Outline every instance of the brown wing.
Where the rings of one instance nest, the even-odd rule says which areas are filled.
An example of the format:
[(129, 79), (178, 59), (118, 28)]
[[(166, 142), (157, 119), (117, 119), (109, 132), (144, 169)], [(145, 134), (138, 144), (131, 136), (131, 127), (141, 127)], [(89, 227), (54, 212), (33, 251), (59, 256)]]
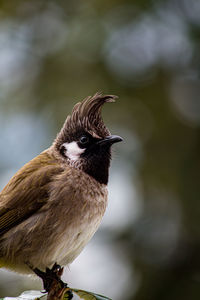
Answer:
[(5, 187), (0, 194), (0, 236), (6, 232), (14, 226), (18, 224), (40, 209), (47, 201), (49, 196), (49, 185), (51, 181), (53, 176), (58, 174), (62, 172), (62, 169), (53, 157), (46, 151), (35, 158), (28, 163), (17, 172), (11, 179)]

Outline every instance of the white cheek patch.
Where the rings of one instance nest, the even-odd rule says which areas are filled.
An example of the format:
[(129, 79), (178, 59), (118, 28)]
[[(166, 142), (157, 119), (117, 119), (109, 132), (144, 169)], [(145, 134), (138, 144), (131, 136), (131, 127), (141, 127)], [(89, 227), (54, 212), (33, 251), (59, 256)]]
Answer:
[(66, 151), (65, 153), (68, 158), (72, 160), (74, 160), (74, 161), (79, 159), (81, 154), (85, 151), (85, 147), (84, 149), (82, 149), (78, 146), (77, 142), (74, 141), (70, 143), (64, 143), (63, 146), (65, 147)]

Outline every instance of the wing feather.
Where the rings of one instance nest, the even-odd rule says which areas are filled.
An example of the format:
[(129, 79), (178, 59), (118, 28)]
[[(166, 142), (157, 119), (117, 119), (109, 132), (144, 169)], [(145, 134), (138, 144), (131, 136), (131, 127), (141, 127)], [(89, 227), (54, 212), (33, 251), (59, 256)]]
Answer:
[(38, 156), (32, 160), (23, 167), (14, 175), (0, 194), (0, 236), (2, 235), (16, 225), (20, 223), (39, 210), (48, 200), (50, 184), (52, 177), (62, 172), (63, 170), (59, 165), (55, 159), (47, 151), (42, 153)]

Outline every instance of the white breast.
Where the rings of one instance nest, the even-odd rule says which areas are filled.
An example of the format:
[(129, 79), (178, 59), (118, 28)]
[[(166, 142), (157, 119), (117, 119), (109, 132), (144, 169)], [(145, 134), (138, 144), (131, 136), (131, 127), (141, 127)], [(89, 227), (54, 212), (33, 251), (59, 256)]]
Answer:
[(92, 193), (85, 195), (87, 202), (82, 202), (85, 208), (84, 213), (80, 214), (78, 218), (71, 222), (71, 224), (66, 227), (66, 231), (62, 232), (59, 236), (59, 243), (57, 243), (53, 250), (51, 260), (55, 262), (55, 261), (61, 265), (66, 265), (70, 263), (78, 256), (85, 246), (89, 241), (97, 230), (100, 224), (106, 208), (107, 204), (107, 187), (102, 187), (101, 193), (95, 195), (94, 191), (96, 188), (92, 189)]
[(65, 265), (69, 264), (78, 256), (85, 246), (89, 241), (97, 230), (100, 224), (102, 217), (99, 217), (95, 219), (89, 224), (83, 224), (74, 230), (74, 227), (68, 228), (68, 229), (65, 235), (63, 235), (56, 249), (54, 249), (54, 258), (52, 258), (53, 261), (57, 261), (57, 263), (61, 265)]

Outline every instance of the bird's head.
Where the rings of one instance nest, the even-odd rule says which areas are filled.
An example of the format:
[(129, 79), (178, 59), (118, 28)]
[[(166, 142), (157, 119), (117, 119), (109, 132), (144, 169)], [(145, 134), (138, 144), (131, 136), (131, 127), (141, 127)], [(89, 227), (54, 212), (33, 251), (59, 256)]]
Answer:
[(121, 137), (115, 135), (111, 135), (104, 123), (101, 114), (101, 108), (104, 103), (114, 102), (117, 97), (112, 95), (103, 95), (97, 92), (93, 97), (89, 97), (75, 105), (70, 116), (68, 116), (62, 128), (53, 144), (58, 154), (62, 156), (71, 166), (82, 170), (94, 178), (100, 183), (107, 184), (108, 178), (108, 172), (111, 156), (111, 148), (112, 144), (122, 141)]

